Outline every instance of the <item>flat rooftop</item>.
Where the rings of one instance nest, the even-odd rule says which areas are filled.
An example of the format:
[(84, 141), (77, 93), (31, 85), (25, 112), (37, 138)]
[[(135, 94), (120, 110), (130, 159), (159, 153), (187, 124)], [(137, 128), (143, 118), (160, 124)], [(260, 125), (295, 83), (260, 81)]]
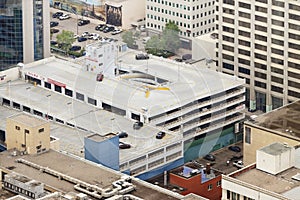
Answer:
[(87, 138), (88, 138), (96, 142), (100, 142), (106, 140), (115, 136), (117, 135), (115, 134), (111, 133), (103, 136), (98, 134), (95, 134), (87, 136)]
[(39, 118), (37, 118), (31, 115), (24, 113), (18, 113), (18, 114), (11, 116), (8, 118), (14, 121), (30, 127), (37, 127), (42, 125), (46, 123), (47, 123), (47, 121)]
[(297, 138), (300, 138), (300, 101), (297, 101), (284, 106), (267, 113), (258, 116), (252, 120), (251, 121), (247, 121), (246, 123), (254, 126), (261, 127), (268, 129), (272, 132), (272, 131), (276, 131), (286, 135), (293, 136)]
[(293, 147), (289, 147), (284, 145), (280, 143), (275, 143), (271, 144), (260, 149), (258, 150), (261, 151), (262, 151), (268, 154), (275, 155), (279, 155), (286, 151), (290, 151), (292, 148)]
[[(103, 188), (107, 188), (112, 187), (112, 182), (120, 179), (123, 174), (115, 172), (104, 167), (83, 161), (51, 150), (43, 154), (35, 155), (12, 156), (10, 151), (0, 152), (0, 163), (2, 168), (10, 169), (14, 172), (18, 173), (38, 181), (44, 183), (48, 186), (55, 188), (59, 191), (67, 192), (75, 192), (74, 188), (74, 184), (64, 180), (59, 180), (58, 178), (48, 174), (49, 173), (43, 173), (39, 170), (29, 166), (16, 161), (16, 159), (22, 158), (22, 159), (44, 167), (48, 167), (48, 168), (88, 183)], [(146, 200), (163, 199), (180, 199), (180, 195), (178, 195), (178, 198), (171, 196), (167, 194), (146, 186), (141, 182), (137, 179), (133, 179), (132, 183), (136, 186), (136, 190), (131, 193), (138, 197), (140, 197)]]
[(282, 195), (287, 192), (294, 188), (296, 188), (300, 186), (300, 181), (293, 180), (292, 177), (296, 175), (298, 173), (300, 173), (300, 169), (294, 168), (294, 167), (280, 173), (276, 175), (272, 175), (268, 173), (262, 171), (255, 168), (244, 172), (234, 177), (235, 178), (242, 181), (261, 188), (271, 191), (275, 193), (282, 194)]
[[(26, 73), (32, 73), (37, 75), (41, 78), (49, 78), (71, 87), (75, 90), (83, 93), (90, 97), (93, 97), (118, 108), (126, 110), (128, 109), (140, 112), (142, 108), (147, 108), (149, 116), (153, 116), (181, 106), (200, 98), (206, 97), (244, 84), (244, 80), (228, 75), (203, 68), (193, 66), (167, 59), (151, 56), (149, 60), (136, 60), (134, 56), (140, 52), (130, 50), (124, 53), (120, 53), (120, 55), (116, 60), (116, 64), (120, 70), (131, 71), (126, 76), (122, 75), (110, 78), (104, 77), (103, 82), (96, 82), (96, 74), (86, 71), (85, 67), (76, 64), (53, 58), (49, 58), (25, 65), (23, 71)], [(146, 74), (161, 80), (166, 82), (153, 85), (153, 80), (144, 75)], [(146, 95), (148, 90), (150, 95)]]
[[(128, 137), (120, 140), (131, 145), (131, 149), (124, 149), (120, 150), (120, 163), (129, 158), (137, 155), (137, 152), (143, 153), (142, 152), (161, 147), (161, 145), (171, 142), (179, 141), (182, 136), (167, 132), (166, 136), (161, 140), (155, 139), (156, 133), (160, 131), (159, 129), (153, 126), (146, 124), (138, 130), (132, 128), (134, 121), (127, 118), (102, 109), (96, 108), (83, 102), (69, 98), (56, 92), (39, 87), (35, 87), (31, 84), (27, 83), (22, 80), (18, 80), (7, 84), (1, 85), (0, 90), (0, 96), (8, 99), (12, 98), (14, 102), (30, 107), (36, 110), (64, 120), (70, 124), (76, 125), (79, 128), (74, 128), (70, 126), (52, 122), (50, 126), (50, 135), (60, 139), (60, 150), (72, 153), (76, 155), (83, 156), (84, 137), (91, 135), (96, 133), (103, 136), (109, 133), (116, 133), (121, 131), (125, 131), (128, 133)], [(0, 116), (0, 128), (5, 131), (6, 123), (6, 118), (18, 113), (18, 110), (0, 106), (1, 115)]]

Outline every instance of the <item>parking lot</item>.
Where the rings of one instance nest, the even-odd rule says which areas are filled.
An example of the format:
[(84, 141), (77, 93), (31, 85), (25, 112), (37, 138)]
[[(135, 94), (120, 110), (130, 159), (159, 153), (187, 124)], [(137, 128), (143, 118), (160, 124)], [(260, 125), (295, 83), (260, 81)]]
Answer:
[[(86, 32), (90, 33), (99, 34), (100, 38), (112, 38), (116, 41), (122, 41), (122, 34), (123, 34), (125, 30), (123, 32), (113, 35), (111, 31), (106, 33), (102, 31), (96, 30), (95, 29), (96, 26), (100, 24), (106, 24), (102, 21), (88, 18), (83, 16), (77, 15), (63, 11), (56, 9), (51, 9), (50, 17), (50, 21), (52, 22), (56, 22), (60, 23), (56, 26), (51, 28), (52, 29), (57, 29), (60, 31), (52, 34), (51, 41), (56, 41), (56, 36), (64, 30), (67, 30), (73, 32), (75, 36), (76, 35), (82, 36), (83, 33)], [(65, 14), (69, 14), (71, 18), (63, 20), (61, 20), (58, 18), (54, 18), (52, 17), (55, 12), (62, 12)], [(77, 39), (73, 44), (74, 45), (78, 45), (82, 47), (84, 47), (89, 44), (96, 42), (97, 40), (89, 39), (87, 40), (79, 43)], [(145, 37), (145, 33), (144, 31), (138, 39), (137, 37), (137, 43), (139, 47), (139, 51), (144, 49), (144, 45), (142, 41), (143, 37)], [(90, 20), (90, 23), (80, 26), (77, 25), (80, 20)], [(120, 29), (120, 27), (116, 27), (114, 28)]]

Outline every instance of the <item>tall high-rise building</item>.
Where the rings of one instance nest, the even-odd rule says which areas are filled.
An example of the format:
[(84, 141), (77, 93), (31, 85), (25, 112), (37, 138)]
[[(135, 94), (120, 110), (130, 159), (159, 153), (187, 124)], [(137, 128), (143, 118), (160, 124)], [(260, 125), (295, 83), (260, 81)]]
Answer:
[(29, 63), (50, 56), (50, 28), (49, 21), (50, 17), (49, 4), (49, 0), (0, 0), (0, 70), (4, 70), (20, 62), (23, 63)]
[(215, 29), (215, 0), (176, 0), (178, 1), (170, 0), (146, 0), (146, 27), (149, 32), (152, 33), (160, 34), (163, 30), (166, 24), (171, 21), (174, 21), (180, 30), (179, 35), (182, 42), (186, 47), (191, 48), (191, 42), (192, 38), (201, 35), (211, 32)]
[(218, 66), (221, 71), (246, 79), (247, 88), (246, 92), (247, 96), (246, 100), (249, 108), (253, 110), (257, 109), (262, 110), (267, 112), (300, 98), (300, 51), (300, 27), (299, 23), (300, 17), (300, 1), (272, 0), (219, 0), (216, 13), (217, 26), (219, 37), (216, 54), (218, 58)]

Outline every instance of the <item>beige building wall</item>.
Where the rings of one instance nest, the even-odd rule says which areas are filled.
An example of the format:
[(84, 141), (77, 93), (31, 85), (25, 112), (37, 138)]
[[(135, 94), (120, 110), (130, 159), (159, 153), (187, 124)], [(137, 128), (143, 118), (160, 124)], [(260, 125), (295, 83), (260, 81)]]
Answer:
[(49, 150), (50, 146), (50, 123), (44, 120), (28, 115), (24, 113), (20, 113), (20, 114), (12, 116), (7, 119), (6, 130), (6, 142), (8, 150), (13, 149), (20, 151), (25, 151), (29, 154), (34, 154), (42, 152)]
[[(244, 154), (243, 160), (246, 166), (255, 162), (256, 162), (256, 150), (276, 142), (285, 143), (286, 143), (290, 146), (295, 146), (300, 144), (300, 138), (295, 137), (287, 134), (283, 134), (269, 129), (265, 129), (260, 127), (255, 127), (255, 125), (245, 123), (244, 130), (244, 135), (243, 156)], [(249, 128), (250, 130), (251, 137), (250, 138), (250, 145), (246, 140), (246, 129)]]

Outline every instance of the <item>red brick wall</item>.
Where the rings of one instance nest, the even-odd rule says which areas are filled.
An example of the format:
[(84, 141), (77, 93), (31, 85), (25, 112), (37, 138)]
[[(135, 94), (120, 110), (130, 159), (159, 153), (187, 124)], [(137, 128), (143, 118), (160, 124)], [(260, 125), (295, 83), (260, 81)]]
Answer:
[[(206, 182), (202, 184), (201, 183), (201, 174), (199, 174), (188, 179), (185, 178), (171, 173), (169, 177), (170, 177), (170, 184), (175, 185), (176, 185), (185, 189), (187, 189), (180, 193), (183, 195), (186, 195), (190, 193), (194, 193), (198, 195), (202, 196), (211, 200), (220, 200), (222, 195), (222, 191), (221, 186), (217, 186), (217, 182), (221, 180), (221, 176), (217, 176), (217, 177)], [(212, 189), (208, 191), (208, 188), (209, 184), (212, 184)]]

